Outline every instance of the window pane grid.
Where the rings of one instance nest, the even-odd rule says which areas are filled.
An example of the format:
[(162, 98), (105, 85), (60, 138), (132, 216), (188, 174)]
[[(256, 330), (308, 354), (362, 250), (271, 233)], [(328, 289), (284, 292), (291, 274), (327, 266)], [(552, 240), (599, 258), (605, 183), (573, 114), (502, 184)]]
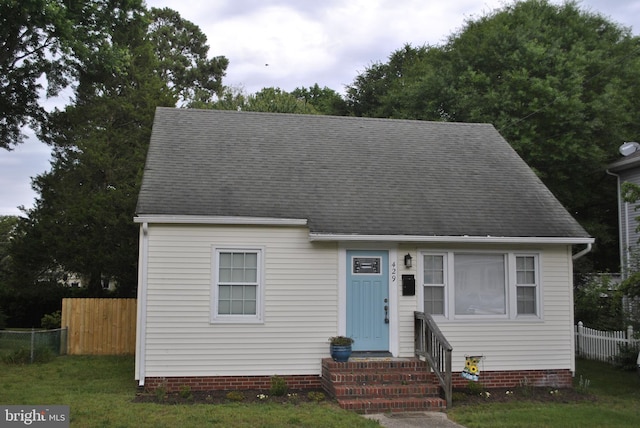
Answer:
[(424, 261), (424, 267), (423, 271), (424, 275), (424, 284), (444, 284), (444, 266), (443, 261), (444, 257), (440, 255), (425, 255), (423, 259)]
[(530, 284), (532, 285), (536, 283), (535, 258), (532, 256), (516, 256), (516, 284)]
[(438, 286), (424, 286), (424, 312), (433, 315), (444, 315), (444, 287)]
[(257, 252), (251, 252), (235, 251), (233, 252), (220, 252), (218, 259), (219, 263), (218, 270), (218, 295), (217, 310), (218, 315), (257, 315), (258, 261), (258, 256)]
[(422, 259), (423, 263), (423, 284), (424, 296), (423, 303), (425, 313), (433, 315), (445, 315), (445, 285), (444, 256), (436, 254), (424, 254)]
[(520, 315), (536, 315), (536, 288), (531, 286), (517, 286), (517, 313)]

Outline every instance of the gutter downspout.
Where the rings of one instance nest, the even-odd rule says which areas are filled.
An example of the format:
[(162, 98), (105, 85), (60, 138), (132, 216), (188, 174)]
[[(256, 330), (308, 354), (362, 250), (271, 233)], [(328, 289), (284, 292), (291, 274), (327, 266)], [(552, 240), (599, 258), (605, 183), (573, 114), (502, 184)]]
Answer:
[(592, 244), (590, 243), (588, 243), (586, 248), (575, 254), (571, 256), (573, 261), (577, 260), (585, 255), (590, 252), (592, 248)]
[[(627, 266), (630, 259), (629, 240), (629, 202), (622, 202), (620, 175), (612, 172), (607, 169), (604, 171), (609, 175), (616, 177), (617, 181), (618, 216), (619, 241), (620, 263), (620, 267), (622, 271), (622, 278), (625, 279), (628, 271)], [(623, 229), (624, 231), (624, 240), (623, 237)]]
[(138, 382), (139, 386), (144, 386), (145, 381), (146, 363), (146, 331), (147, 305), (148, 257), (148, 223), (144, 222), (141, 226), (140, 235), (139, 261), (137, 305), (136, 351), (135, 366), (135, 378)]

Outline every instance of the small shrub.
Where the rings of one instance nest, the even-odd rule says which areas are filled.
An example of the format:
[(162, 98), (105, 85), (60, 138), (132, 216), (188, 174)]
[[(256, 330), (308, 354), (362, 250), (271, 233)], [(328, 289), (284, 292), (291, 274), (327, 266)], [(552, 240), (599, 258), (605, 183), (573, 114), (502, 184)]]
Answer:
[(271, 377), (271, 381), (270, 394), (274, 396), (284, 396), (287, 392), (288, 388), (285, 379), (279, 376), (275, 375)]
[(180, 389), (179, 390), (179, 396), (184, 399), (190, 399), (193, 397), (191, 387), (188, 385), (181, 385)]
[(470, 395), (478, 395), (482, 393), (484, 389), (484, 387), (482, 383), (473, 381), (469, 381), (467, 385), (467, 390)]
[(344, 336), (335, 336), (329, 338), (329, 341), (331, 345), (342, 346), (348, 346), (353, 344), (354, 340), (352, 338)]
[(624, 343), (618, 345), (619, 352), (617, 356), (612, 357), (612, 361), (615, 367), (622, 370), (627, 371), (635, 371), (637, 368), (637, 362), (638, 354), (640, 351), (640, 344), (628, 344)]
[(166, 386), (162, 385), (155, 389), (154, 394), (157, 400), (157, 401), (162, 402), (166, 399), (167, 395), (167, 390)]
[(518, 387), (519, 394), (525, 397), (529, 397), (533, 396), (534, 392), (534, 387), (527, 377), (525, 377), (519, 381), (519, 389)]
[(323, 392), (317, 391), (311, 391), (307, 394), (307, 398), (311, 401), (318, 402), (324, 401), (325, 399), (325, 395)]
[(47, 329), (56, 329), (61, 327), (61, 311), (59, 310), (50, 314), (45, 314), (41, 320), (41, 324), (42, 328)]
[(583, 379), (582, 374), (579, 379), (578, 384), (576, 388), (577, 391), (584, 394), (588, 393), (590, 385), (590, 380), (584, 378)]
[(246, 398), (245, 397), (243, 393), (239, 391), (231, 391), (226, 394), (226, 398), (231, 401), (235, 401), (237, 402), (242, 401)]

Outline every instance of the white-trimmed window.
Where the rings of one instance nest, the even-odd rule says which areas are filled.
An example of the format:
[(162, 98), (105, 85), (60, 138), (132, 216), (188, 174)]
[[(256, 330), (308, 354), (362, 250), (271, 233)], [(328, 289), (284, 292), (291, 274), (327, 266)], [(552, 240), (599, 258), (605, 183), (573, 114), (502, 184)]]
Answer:
[(492, 252), (488, 251), (468, 252), (422, 252), (418, 269), (422, 275), (422, 296), (423, 312), (453, 319), (464, 319), (487, 318), (496, 319), (539, 318), (541, 313), (540, 302), (540, 288), (539, 255), (508, 252)]
[(422, 263), (424, 299), (424, 312), (433, 315), (445, 315), (445, 302), (446, 254), (424, 254), (422, 257)]
[(515, 268), (516, 272), (515, 277), (517, 309), (517, 315), (538, 315), (538, 292), (539, 288), (538, 281), (538, 276), (537, 257), (534, 255), (515, 255)]
[(215, 248), (214, 255), (213, 270), (214, 274), (212, 296), (212, 322), (262, 322), (263, 304), (263, 249)]

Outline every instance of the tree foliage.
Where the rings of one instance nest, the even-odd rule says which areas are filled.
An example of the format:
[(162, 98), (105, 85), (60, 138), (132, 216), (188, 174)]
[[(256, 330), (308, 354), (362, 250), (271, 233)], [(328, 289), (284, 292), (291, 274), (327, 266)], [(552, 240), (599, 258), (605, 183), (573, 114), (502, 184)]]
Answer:
[(124, 52), (113, 48), (110, 38), (110, 28), (125, 19), (133, 12), (141, 10), (143, 0), (68, 0), (63, 2), (58, 0), (1, 0), (0, 5), (0, 91), (0, 147), (10, 149), (24, 140), (22, 129), (27, 124), (37, 131), (48, 115), (40, 103), (40, 95), (54, 96), (77, 79), (80, 70), (94, 70), (101, 69), (117, 72), (125, 59)]
[(290, 93), (278, 88), (270, 87), (264, 88), (254, 94), (247, 94), (240, 89), (225, 87), (218, 99), (213, 102), (192, 104), (195, 107), (225, 110), (252, 111), (282, 113), (305, 114), (347, 115), (347, 104), (338, 93), (328, 88), (321, 88), (316, 84), (308, 88), (297, 88)]
[(152, 8), (149, 13), (151, 21), (148, 32), (150, 41), (153, 46), (158, 62), (158, 72), (162, 78), (174, 92), (178, 100), (179, 105), (187, 106), (199, 103), (211, 102), (221, 94), (222, 80), (229, 62), (224, 56), (208, 57), (209, 48), (206, 36), (197, 25), (181, 17), (178, 12), (167, 8), (160, 9)]
[(0, 289), (6, 281), (6, 280), (10, 266), (10, 260), (11, 256), (9, 246), (19, 220), (17, 216), (0, 216)]
[[(218, 90), (226, 62), (222, 61), (218, 64), (221, 68), (212, 71), (209, 63), (193, 59), (208, 51), (201, 37), (187, 45), (179, 45), (184, 39), (160, 47), (154, 44), (159, 38), (154, 35), (155, 30), (167, 31), (166, 15), (178, 26), (176, 34), (184, 27), (196, 34), (197, 27), (170, 11), (163, 10), (162, 25), (151, 26), (146, 12), (134, 13), (111, 28), (110, 37), (113, 49), (126, 53), (127, 62), (122, 64), (117, 73), (102, 69), (82, 70), (76, 87), (74, 104), (52, 113), (40, 137), (53, 147), (52, 170), (34, 178), (33, 185), (38, 194), (35, 206), (20, 223), (18, 237), (13, 246), (15, 276), (12, 282), (16, 286), (26, 279), (32, 283), (44, 277), (59, 280), (58, 276), (68, 273), (80, 274), (86, 280), (91, 295), (101, 295), (102, 281), (113, 279), (118, 283), (117, 294), (124, 296), (134, 296), (136, 288), (138, 227), (132, 222), (156, 106), (174, 106), (179, 98), (188, 104), (195, 93), (188, 90), (192, 85), (202, 92)], [(178, 49), (185, 58), (181, 58), (177, 51), (163, 52), (165, 46)]]
[(626, 327), (624, 312), (622, 306), (622, 296), (621, 291), (617, 289), (617, 286), (608, 275), (588, 277), (583, 286), (576, 289), (574, 295), (574, 300), (575, 304), (574, 315), (576, 322), (582, 321), (583, 323), (591, 328), (608, 331), (615, 330), (621, 330)]
[(305, 104), (310, 105), (320, 114), (326, 115), (345, 116), (349, 114), (348, 108), (346, 102), (341, 95), (332, 89), (325, 87), (321, 88), (317, 83), (308, 88), (296, 88), (290, 94), (298, 100), (303, 100)]
[(444, 121), (492, 123), (512, 145), (562, 203), (597, 240), (589, 269), (617, 269), (615, 182), (605, 175), (605, 166), (614, 156), (621, 141), (632, 140), (640, 133), (639, 107), (640, 41), (626, 29), (597, 14), (581, 10), (576, 2), (554, 5), (545, 0), (528, 0), (513, 3), (478, 19), (470, 20), (442, 46), (417, 48), (406, 46), (392, 54), (387, 63), (373, 65), (357, 78), (347, 91), (349, 105), (356, 115)]

